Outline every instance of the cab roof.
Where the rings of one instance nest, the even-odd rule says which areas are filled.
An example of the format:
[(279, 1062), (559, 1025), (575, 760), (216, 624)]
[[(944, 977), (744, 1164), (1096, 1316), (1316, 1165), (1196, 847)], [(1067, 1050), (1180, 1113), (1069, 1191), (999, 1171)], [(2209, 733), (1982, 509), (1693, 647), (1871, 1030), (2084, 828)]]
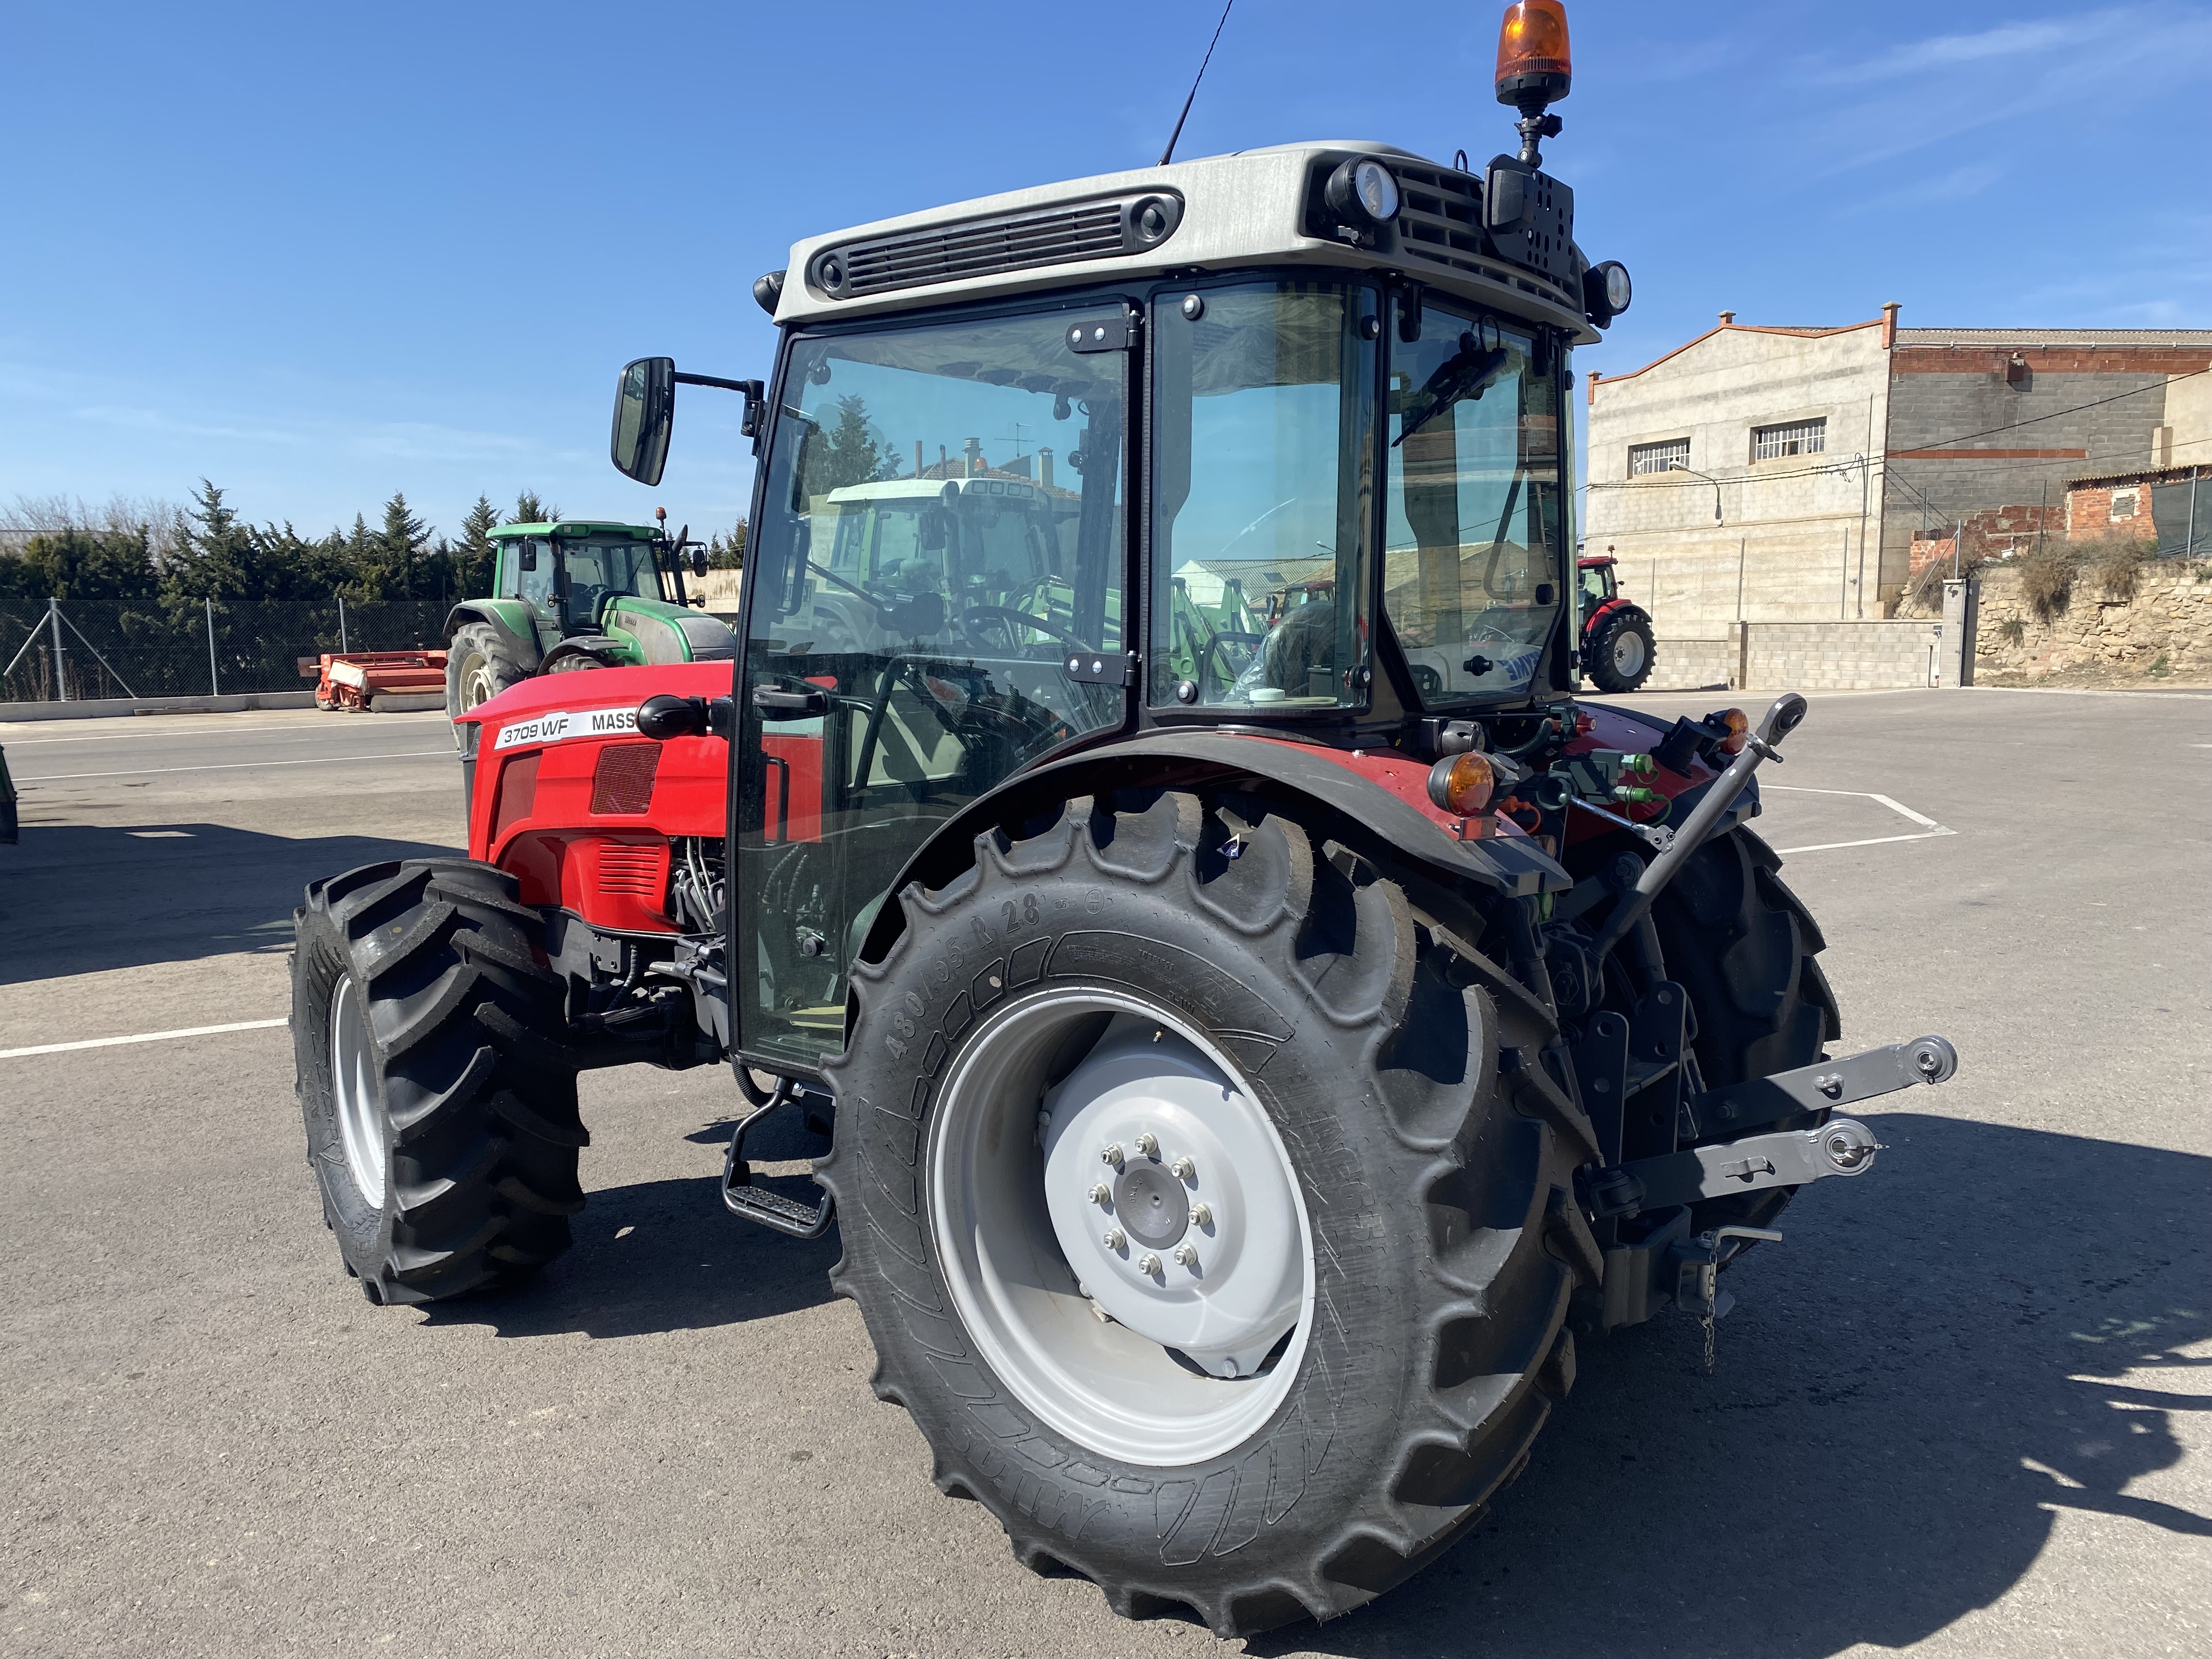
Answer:
[[(1587, 263), (1572, 243), (1572, 191), (1545, 178), (1546, 200), (1559, 204), (1544, 255), (1519, 258), (1480, 225), (1484, 176), (1372, 141), (1340, 139), (1279, 145), (1000, 193), (808, 238), (793, 245), (774, 313), (781, 326), (910, 312), (933, 306), (1112, 282), (1256, 267), (1310, 264), (1402, 274), (1443, 293), (1567, 331), (1578, 344), (1601, 338), (1583, 316), (1579, 277)], [(1322, 184), (1343, 161), (1367, 155), (1383, 161), (1399, 182), (1402, 204), (1398, 217), (1356, 246), (1316, 216)]]
[(485, 533), (495, 540), (522, 537), (546, 537), (578, 538), (592, 536), (652, 540), (661, 533), (657, 528), (607, 521), (562, 520), (530, 523), (511, 523), (495, 527)]

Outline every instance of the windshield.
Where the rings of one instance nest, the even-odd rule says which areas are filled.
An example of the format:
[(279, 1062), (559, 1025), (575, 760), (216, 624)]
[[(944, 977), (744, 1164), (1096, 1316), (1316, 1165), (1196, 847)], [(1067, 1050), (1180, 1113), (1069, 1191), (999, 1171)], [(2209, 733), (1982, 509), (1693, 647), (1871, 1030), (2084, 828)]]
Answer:
[(627, 539), (560, 540), (568, 617), (573, 626), (586, 626), (595, 621), (601, 601), (612, 595), (624, 595), (659, 599), (664, 597), (650, 543)]
[(743, 973), (732, 990), (746, 1053), (812, 1065), (842, 1044), (846, 973), (896, 872), (944, 819), (1018, 769), (1078, 736), (1122, 723), (1121, 482), (1126, 353), (1073, 349), (1073, 325), (1121, 324), (1123, 307), (1112, 306), (797, 340), (791, 348), (768, 466), (763, 519), (749, 554), (750, 623), (740, 696), (747, 731), (738, 753), (737, 957)]
[(1374, 290), (1346, 283), (1270, 282), (1164, 295), (1154, 307), (1158, 412), (1151, 694), (1154, 703), (1309, 709), (1364, 702), (1368, 635), (1365, 599), (1373, 477), (1374, 343), (1378, 307)]
[(1531, 686), (1561, 599), (1560, 394), (1555, 373), (1534, 365), (1532, 337), (1492, 316), (1439, 307), (1432, 296), (1421, 313), (1417, 337), (1406, 343), (1406, 314), (1396, 307), (1389, 397), (1384, 605), (1424, 707), (1522, 694)]

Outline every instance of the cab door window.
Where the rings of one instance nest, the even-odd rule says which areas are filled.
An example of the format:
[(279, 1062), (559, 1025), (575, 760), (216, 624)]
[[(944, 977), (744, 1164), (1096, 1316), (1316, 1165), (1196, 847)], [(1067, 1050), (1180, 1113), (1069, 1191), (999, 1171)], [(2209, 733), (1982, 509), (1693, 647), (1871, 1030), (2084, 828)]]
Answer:
[(1394, 325), (1387, 423), (1389, 463), (1383, 583), (1384, 605), (1423, 705), (1429, 708), (1524, 695), (1533, 682), (1565, 592), (1559, 385), (1554, 371), (1535, 366), (1534, 337), (1488, 314), (1446, 309), (1430, 296), (1413, 342)]
[(557, 560), (551, 543), (544, 538), (529, 538), (514, 540), (517, 564), (514, 592), (528, 608), (542, 641), (557, 641), (562, 635), (559, 602)]

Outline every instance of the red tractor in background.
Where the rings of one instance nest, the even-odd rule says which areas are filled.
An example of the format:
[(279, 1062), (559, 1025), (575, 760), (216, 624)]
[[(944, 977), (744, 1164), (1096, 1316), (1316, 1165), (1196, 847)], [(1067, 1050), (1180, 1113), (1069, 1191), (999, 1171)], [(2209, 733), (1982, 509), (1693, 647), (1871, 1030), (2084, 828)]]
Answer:
[(1582, 672), (1601, 691), (1613, 695), (1636, 691), (1649, 678), (1656, 664), (1656, 644), (1651, 617), (1643, 608), (1620, 595), (1616, 577), (1617, 560), (1609, 555), (1577, 559)]
[[(1569, 69), (1557, 0), (1523, 0), (1506, 14), (1497, 90), (1521, 109), (1522, 150), (1471, 170), (1375, 144), (1293, 143), (1027, 190), (806, 239), (753, 290), (779, 328), (766, 380), (720, 380), (643, 357), (622, 372), (611, 447), (617, 470), (650, 487), (663, 477), (678, 385), (739, 392), (758, 458), (737, 656), (534, 677), (460, 713), (469, 857), (380, 863), (311, 884), (295, 916), (292, 1025), (309, 1162), (345, 1267), (379, 1305), (499, 1293), (557, 1258), (584, 1202), (578, 1073), (627, 1064), (724, 1067), (748, 1108), (726, 1152), (720, 1199), (732, 1215), (799, 1237), (839, 1229), (833, 1289), (857, 1303), (878, 1358), (874, 1392), (913, 1414), (939, 1490), (986, 1504), (1026, 1567), (1088, 1576), (1125, 1616), (1192, 1612), (1224, 1638), (1346, 1613), (1436, 1559), (1523, 1469), (1589, 1344), (1672, 1310), (1709, 1322), (1732, 1304), (1717, 1277), (1810, 1182), (1867, 1175), (1880, 1149), (1852, 1104), (1951, 1075), (1956, 1057), (1939, 1036), (1844, 1054), (1820, 928), (1755, 831), (1757, 769), (1805, 716), (1804, 698), (1687, 720), (1577, 702), (1571, 356), (1630, 304), (1627, 271), (1575, 246), (1571, 191), (1540, 168)], [(1265, 633), (1223, 629), (1194, 657), (1173, 595), (1194, 560), (1251, 593), (1321, 548), (1331, 568)], [(821, 1136), (811, 1185), (754, 1170), (778, 1114)]]

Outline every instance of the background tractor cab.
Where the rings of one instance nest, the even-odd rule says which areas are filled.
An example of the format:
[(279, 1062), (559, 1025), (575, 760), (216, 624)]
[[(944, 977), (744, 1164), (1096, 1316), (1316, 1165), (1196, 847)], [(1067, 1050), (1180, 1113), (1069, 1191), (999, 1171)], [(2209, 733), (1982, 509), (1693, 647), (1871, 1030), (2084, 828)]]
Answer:
[(1616, 559), (1610, 556), (1580, 557), (1577, 562), (1580, 656), (1583, 672), (1602, 691), (1616, 695), (1636, 690), (1650, 678), (1656, 663), (1655, 635), (1650, 613), (1619, 594)]
[(534, 675), (601, 667), (732, 659), (736, 637), (720, 619), (699, 614), (704, 598), (687, 596), (684, 579), (686, 559), (694, 575), (704, 575), (706, 552), (684, 532), (672, 541), (662, 528), (616, 523), (574, 521), (505, 525), (489, 532), (496, 547), (493, 596), (457, 604), (446, 620), (447, 714), (455, 718)]

